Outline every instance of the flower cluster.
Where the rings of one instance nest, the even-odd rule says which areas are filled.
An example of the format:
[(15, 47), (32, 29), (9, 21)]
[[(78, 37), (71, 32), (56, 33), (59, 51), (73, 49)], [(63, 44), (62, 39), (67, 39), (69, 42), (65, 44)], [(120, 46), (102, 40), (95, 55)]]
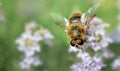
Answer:
[(92, 57), (88, 54), (90, 53), (85, 52), (84, 53), (80, 53), (76, 56), (80, 58), (81, 58), (81, 62), (79, 63), (74, 64), (71, 66), (72, 70), (73, 71), (100, 71), (101, 68), (105, 66), (105, 64), (104, 64), (102, 59), (103, 58), (94, 56)]
[(47, 30), (42, 28), (38, 29), (37, 30), (37, 25), (33, 20), (31, 23), (30, 21), (27, 25), (26, 23), (25, 30), (25, 31), (26, 32), (22, 33), (21, 37), (19, 37), (16, 41), (16, 42), (19, 46), (18, 45), (18, 50), (24, 53), (25, 54), (25, 58), (20, 64), (22, 69), (28, 69), (32, 67), (30, 66), (37, 66), (42, 64), (42, 61), (36, 56), (35, 55), (36, 52), (41, 52), (41, 46), (39, 44), (40, 41), (44, 41), (44, 39), (46, 43), (47, 42), (49, 46), (49, 44), (50, 40), (54, 38), (53, 37), (51, 33)]
[[(114, 54), (107, 48), (110, 42), (111, 43), (112, 43), (112, 39), (111, 41), (110, 37), (106, 36), (105, 28), (109, 26), (109, 24), (108, 23), (104, 23), (101, 19), (97, 18), (94, 18), (88, 26), (89, 26), (88, 30), (88, 34), (86, 34), (86, 37), (87, 43), (84, 44), (82, 48), (83, 49), (78, 49), (74, 47), (70, 46), (69, 50), (67, 51), (72, 52), (78, 52), (76, 56), (76, 57), (81, 59), (81, 62), (79, 63), (74, 64), (71, 66), (72, 70), (73, 71), (99, 71), (104, 67), (106, 66), (103, 61), (103, 58), (110, 58), (114, 56)], [(96, 54), (92, 55), (89, 53), (90, 52), (88, 48), (91, 48), (94, 52)]]
[(91, 48), (95, 51), (102, 50), (100, 49), (105, 48), (109, 45), (108, 44), (112, 42), (112, 40), (107, 36), (106, 35), (105, 28), (109, 26), (109, 24), (108, 23), (104, 23), (101, 19), (97, 18), (94, 18), (90, 25), (90, 28), (88, 30), (89, 35), (87, 35), (87, 38), (90, 43), (89, 43)]

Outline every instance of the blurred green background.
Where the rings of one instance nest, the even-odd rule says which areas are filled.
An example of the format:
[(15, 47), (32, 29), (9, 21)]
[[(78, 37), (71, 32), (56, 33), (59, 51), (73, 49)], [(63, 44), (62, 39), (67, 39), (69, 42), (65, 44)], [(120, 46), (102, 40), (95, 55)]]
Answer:
[[(42, 66), (34, 67), (28, 71), (71, 71), (70, 68), (71, 65), (76, 61), (75, 54), (76, 53), (70, 53), (68, 52), (69, 42), (65, 33), (62, 29), (57, 27), (54, 23), (54, 22), (51, 18), (50, 13), (53, 12), (58, 13), (68, 18), (74, 10), (76, 8), (77, 8), (82, 12), (84, 12), (89, 8), (95, 4), (96, 0), (0, 0), (0, 12), (2, 12), (3, 13), (5, 17), (5, 21), (1, 21), (0, 24), (0, 71), (26, 71), (28, 70), (22, 70), (19, 65), (19, 63), (24, 57), (23, 53), (18, 51), (17, 46), (15, 43), (15, 40), (20, 36), (23, 31), (24, 33), (24, 28), (25, 24), (33, 20), (38, 24), (49, 30), (54, 36), (53, 45), (53, 47), (49, 48), (47, 47), (50, 47), (44, 44), (45, 43), (40, 43), (40, 44), (42, 47), (42, 52), (40, 53), (38, 53), (38, 55), (41, 59), (43, 61), (43, 65)], [(106, 29), (107, 31), (107, 33), (111, 34), (115, 29), (119, 21), (118, 21), (117, 17), (120, 12), (120, 11), (117, 7), (117, 0), (100, 0), (101, 4), (101, 6), (98, 12), (97, 13), (97, 17), (98, 17), (104, 20), (105, 22), (110, 23), (110, 27)], [(110, 44), (110, 49), (118, 55), (120, 54), (120, 44)], [(109, 65), (108, 64), (109, 67), (103, 69), (102, 71), (113, 71)], [(111, 60), (104, 60), (107, 62), (104, 62), (110, 64), (111, 62)]]

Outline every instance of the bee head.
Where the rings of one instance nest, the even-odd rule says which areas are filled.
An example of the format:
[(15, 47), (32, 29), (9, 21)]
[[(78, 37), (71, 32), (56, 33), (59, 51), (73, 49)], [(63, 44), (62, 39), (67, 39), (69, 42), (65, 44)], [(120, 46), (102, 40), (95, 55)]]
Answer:
[(82, 39), (78, 39), (76, 38), (72, 40), (71, 39), (70, 44), (74, 47), (79, 48), (80, 45), (81, 47), (84, 43), (84, 40)]

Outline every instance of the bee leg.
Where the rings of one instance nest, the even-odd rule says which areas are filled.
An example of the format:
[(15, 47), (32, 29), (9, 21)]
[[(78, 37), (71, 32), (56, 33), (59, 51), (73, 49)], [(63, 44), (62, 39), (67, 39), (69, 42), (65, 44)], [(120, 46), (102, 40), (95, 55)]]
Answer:
[(96, 15), (96, 14), (88, 18), (88, 25)]

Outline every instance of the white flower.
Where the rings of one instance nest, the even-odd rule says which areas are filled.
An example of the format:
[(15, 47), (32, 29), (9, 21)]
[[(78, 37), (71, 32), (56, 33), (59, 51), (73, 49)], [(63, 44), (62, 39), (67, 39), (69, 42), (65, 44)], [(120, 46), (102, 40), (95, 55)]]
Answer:
[(36, 32), (39, 32), (43, 38), (43, 40), (47, 45), (52, 46), (51, 39), (55, 38), (54, 37), (47, 29), (42, 29), (44, 28), (40, 29), (40, 30)]
[(106, 37), (105, 31), (105, 27), (106, 27), (110, 26), (108, 24), (103, 22), (102, 20), (98, 18), (94, 18), (89, 26), (90, 28), (88, 30), (89, 35), (86, 35), (86, 37), (89, 42), (89, 47), (90, 47), (95, 51), (97, 51), (101, 49), (102, 48), (104, 48), (108, 46), (108, 44), (112, 42), (112, 41), (107, 35)]
[(28, 44), (29, 46), (39, 42), (40, 41), (44, 39), (39, 35), (35, 34), (30, 33), (32, 32), (27, 31), (25, 32), (21, 35), (21, 37), (16, 40), (16, 43), (22, 46), (23, 45), (24, 45)]
[(97, 51), (101, 49), (102, 48), (98, 45), (100, 44), (96, 42), (92, 42), (91, 41), (90, 46), (94, 51)]
[(35, 32), (33, 36), (35, 37), (33, 38), (37, 40), (35, 41), (43, 41), (44, 38), (42, 37), (40, 33), (36, 32)]
[(91, 21), (89, 30), (94, 32), (91, 34), (95, 33), (95, 35), (104, 35), (105, 33), (105, 29), (104, 31), (105, 27), (108, 27), (110, 25), (107, 23), (105, 23), (100, 19), (96, 17)]
[[(82, 58), (82, 62), (74, 64), (71, 66), (72, 71), (100, 71), (102, 67), (105, 67), (105, 65), (102, 60), (101, 57), (92, 57), (88, 56), (88, 55), (87, 53), (87, 58), (86, 56), (86, 52), (85, 55), (86, 58), (83, 59)], [(87, 60), (86, 61), (86, 59), (87, 59)]]
[(102, 48), (101, 51), (101, 56), (105, 58), (113, 58), (115, 56), (113, 52), (112, 52), (107, 48)]
[(27, 63), (25, 61), (20, 63), (20, 67), (23, 69), (30, 69), (31, 66)]
[(104, 48), (108, 46), (110, 42), (111, 43), (114, 41), (112, 39), (106, 36), (103, 36), (101, 41), (100, 42), (100, 46)]
[(26, 57), (20, 64), (21, 68), (24, 69), (28, 69), (32, 67), (30, 66), (37, 66), (42, 64), (42, 63), (39, 59), (38, 57), (34, 56), (30, 57)]
[(114, 43), (119, 43), (120, 41), (120, 36), (119, 38), (120, 34), (120, 23), (117, 27), (117, 29), (112, 33), (111, 37)]
[(29, 57), (34, 55), (36, 51), (37, 52), (40, 52), (41, 51), (41, 47), (37, 44), (38, 45), (27, 47), (24, 46), (20, 46), (18, 47), (19, 51), (20, 51), (24, 52), (26, 57)]
[(19, 46), (18, 49), (23, 52), (24, 52), (27, 57), (30, 56), (34, 55), (36, 51), (37, 52), (40, 52), (41, 48), (38, 43), (38, 42), (42, 40), (42, 37), (40, 36), (33, 35), (29, 32), (24, 32), (26, 33), (23, 33), (21, 37), (16, 40), (16, 43), (20, 45)]
[(43, 35), (44, 39), (53, 39), (54, 38), (52, 34), (47, 30), (45, 29), (41, 29), (41, 34)]
[(91, 20), (91, 25), (93, 22), (93, 24), (97, 22), (98, 23), (102, 23), (103, 22), (102, 19), (96, 18), (97, 17), (93, 18), (92, 22)]
[(76, 57), (79, 58), (81, 58), (82, 60), (86, 59), (84, 60), (87, 61), (92, 58), (90, 57), (89, 53), (86, 52), (82, 52), (82, 51), (78, 53)]
[(18, 45), (18, 50), (24, 53), (25, 55), (25, 59), (22, 61), (21, 61), (20, 65), (22, 69), (29, 69), (33, 66), (37, 66), (42, 64), (41, 60), (38, 60), (40, 59), (36, 56), (35, 55), (36, 52), (40, 52), (41, 50), (41, 46), (39, 44), (40, 41), (45, 41), (49, 43), (50, 42), (51, 44), (51, 41), (48, 40), (53, 39), (53, 36), (52, 35), (48, 30), (44, 29), (37, 29), (37, 24), (33, 21), (32, 21), (30, 22), (27, 24), (26, 24), (25, 28), (25, 32), (23, 33), (22, 34), (16, 41), (16, 42)]
[(28, 22), (25, 27), (26, 31), (30, 31), (35, 28), (37, 27), (37, 25), (35, 21), (30, 21), (32, 22)]
[(81, 52), (81, 49), (78, 49), (72, 46), (70, 46), (68, 50), (68, 52), (76, 52), (80, 50)]
[(112, 68), (115, 69), (120, 68), (120, 57), (118, 57), (113, 61), (112, 66)]
[(88, 36), (88, 41), (92, 41), (96, 39), (95, 38), (94, 36), (90, 36), (89, 38)]

